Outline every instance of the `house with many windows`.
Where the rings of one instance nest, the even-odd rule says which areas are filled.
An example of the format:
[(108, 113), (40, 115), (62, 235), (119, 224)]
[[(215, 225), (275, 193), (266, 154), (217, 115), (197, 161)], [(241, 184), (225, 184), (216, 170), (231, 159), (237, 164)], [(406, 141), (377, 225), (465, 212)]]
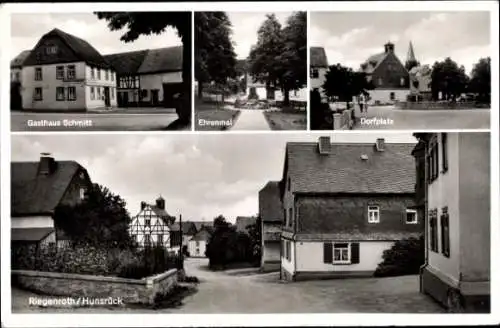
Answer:
[(374, 89), (369, 91), (369, 102), (375, 104), (391, 104), (397, 101), (406, 101), (407, 97), (410, 92), (410, 79), (409, 74), (404, 65), (395, 54), (395, 47), (393, 43), (389, 42), (384, 45), (384, 52), (370, 56), (361, 66), (361, 71), (367, 74), (367, 78), (372, 82)]
[(141, 202), (141, 210), (132, 220), (129, 227), (129, 234), (133, 237), (140, 247), (154, 246), (157, 245), (163, 246), (169, 249), (171, 244), (170, 235), (171, 227), (175, 220), (175, 217), (169, 215), (165, 208), (165, 200), (160, 196), (153, 205), (146, 202)]
[(61, 205), (73, 206), (83, 201), (92, 184), (87, 170), (75, 161), (56, 161), (50, 154), (42, 153), (39, 162), (12, 162), (11, 167), (11, 240), (13, 245), (20, 244), (29, 244), (39, 246), (47, 245), (53, 243), (60, 247), (67, 245), (69, 241), (62, 231), (55, 225), (53, 217), (56, 208)]
[(111, 54), (105, 55), (104, 58), (113, 68), (117, 73), (116, 87), (118, 91), (118, 105), (121, 107), (131, 107), (135, 106), (146, 107), (150, 106), (157, 107), (175, 107), (176, 98), (182, 89), (182, 77), (183, 47), (180, 46), (155, 49), (148, 49), (139, 51)]
[(420, 151), (414, 153), (416, 160), (426, 164), (419, 166), (416, 174), (420, 176), (417, 186), (425, 192), (426, 260), (421, 272), (421, 291), (430, 295), (452, 311), (463, 312), (489, 312), (490, 302), (490, 139), (489, 133), (443, 133), (417, 134)]
[(319, 277), (339, 277), (372, 275), (382, 258), (384, 251), (390, 249), (395, 242), (410, 237), (420, 237), (423, 232), (423, 222), (415, 208), (415, 165), (411, 152), (415, 145), (407, 143), (385, 143), (385, 139), (378, 139), (373, 143), (331, 143), (330, 137), (320, 137), (317, 143), (311, 142), (289, 142), (286, 146), (283, 177), (280, 183), (280, 194), (282, 202), (284, 220), (281, 236), (281, 278), (287, 280), (295, 280)]
[(326, 79), (326, 74), (328, 70), (328, 62), (325, 50), (323, 47), (310, 47), (310, 89), (319, 91), (324, 97), (324, 92), (322, 87)]
[(43, 36), (29, 54), (22, 64), (22, 82), (21, 86), (22, 106), (24, 110), (51, 111), (78, 111), (99, 108), (112, 107), (116, 106), (116, 74), (113, 69), (97, 50), (84, 40), (55, 28)]
[(259, 213), (261, 228), (261, 271), (276, 271), (280, 269), (281, 256), (280, 251), (281, 227), (283, 223), (283, 214), (280, 196), (279, 181), (269, 181), (259, 192)]

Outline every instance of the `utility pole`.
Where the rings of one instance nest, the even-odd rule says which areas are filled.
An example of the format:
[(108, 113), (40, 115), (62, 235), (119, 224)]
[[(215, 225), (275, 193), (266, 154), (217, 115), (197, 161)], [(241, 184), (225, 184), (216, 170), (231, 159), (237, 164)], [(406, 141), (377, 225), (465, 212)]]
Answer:
[(180, 213), (179, 217), (180, 235), (180, 247), (179, 251), (180, 269), (184, 268), (183, 267), (183, 233), (182, 220), (182, 216)]

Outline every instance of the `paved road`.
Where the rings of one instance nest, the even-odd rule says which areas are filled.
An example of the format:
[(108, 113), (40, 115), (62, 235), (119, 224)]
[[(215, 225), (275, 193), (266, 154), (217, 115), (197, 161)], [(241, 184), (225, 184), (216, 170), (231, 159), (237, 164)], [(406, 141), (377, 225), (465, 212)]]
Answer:
[[(368, 113), (365, 117), (368, 119), (388, 119), (392, 120), (392, 124), (387, 120), (386, 124), (379, 120), (378, 122), (383, 124), (378, 124), (374, 121), (366, 120), (362, 120), (356, 125), (355, 129), (399, 129), (403, 130), (436, 129), (490, 129), (490, 109), (484, 109), (438, 110), (405, 110), (397, 109), (392, 106), (369, 106)], [(357, 117), (362, 117), (357, 109)]]
[[(279, 273), (259, 274), (255, 268), (220, 272), (212, 272), (207, 269), (208, 259), (186, 259), (185, 266), (187, 275), (198, 277), (200, 281), (197, 292), (185, 298), (181, 307), (173, 309), (159, 309), (156, 313), (202, 314), (231, 313), (253, 314), (264, 313), (417, 313), (444, 313), (443, 309), (428, 297), (419, 293), (418, 288), (419, 281), (418, 276), (410, 276), (391, 278), (378, 278), (323, 280), (288, 283), (279, 281)], [(123, 308), (104, 308), (44, 309), (29, 307), (27, 301), (32, 294), (14, 289), (12, 298), (13, 312), (56, 312), (105, 313), (132, 312), (149, 313), (154, 310)]]
[(270, 130), (269, 124), (265, 118), (262, 110), (251, 110), (253, 109), (248, 110), (242, 109), (234, 125), (230, 130), (234, 130), (255, 131)]
[[(140, 131), (163, 130), (171, 123), (178, 118), (176, 114), (172, 113), (151, 114), (107, 113), (25, 113), (13, 112), (11, 115), (11, 131)], [(72, 123), (72, 126), (65, 124)], [(52, 125), (59, 124), (56, 126)]]

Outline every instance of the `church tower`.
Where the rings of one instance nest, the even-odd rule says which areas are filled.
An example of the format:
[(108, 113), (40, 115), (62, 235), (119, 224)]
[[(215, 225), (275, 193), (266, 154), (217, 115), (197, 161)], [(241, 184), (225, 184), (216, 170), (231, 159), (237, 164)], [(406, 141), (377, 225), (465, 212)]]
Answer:
[(410, 71), (413, 67), (418, 66), (419, 66), (419, 62), (416, 59), (412, 43), (410, 40), (405, 66), (408, 71)]

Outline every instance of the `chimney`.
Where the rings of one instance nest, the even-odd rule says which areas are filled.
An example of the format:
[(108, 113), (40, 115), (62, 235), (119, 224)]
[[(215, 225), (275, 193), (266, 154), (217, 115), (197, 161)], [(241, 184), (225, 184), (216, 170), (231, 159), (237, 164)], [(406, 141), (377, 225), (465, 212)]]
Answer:
[(156, 201), (156, 207), (163, 210), (165, 209), (165, 200), (160, 196)]
[(39, 167), (39, 174), (42, 175), (49, 175), (55, 172), (56, 168), (56, 163), (54, 159), (51, 155), (50, 153), (41, 153)]
[(375, 145), (376, 146), (376, 150), (380, 152), (385, 150), (385, 139), (383, 138), (378, 138)]
[(389, 42), (384, 45), (385, 51), (385, 53), (392, 52), (394, 52), (394, 44), (390, 42)]
[(331, 153), (331, 146), (330, 137), (324, 136), (320, 136), (318, 142), (318, 149), (320, 154), (323, 155), (327, 155)]
[(141, 205), (141, 211), (144, 210), (144, 209), (146, 206), (147, 205), (146, 202), (142, 201), (140, 205)]

